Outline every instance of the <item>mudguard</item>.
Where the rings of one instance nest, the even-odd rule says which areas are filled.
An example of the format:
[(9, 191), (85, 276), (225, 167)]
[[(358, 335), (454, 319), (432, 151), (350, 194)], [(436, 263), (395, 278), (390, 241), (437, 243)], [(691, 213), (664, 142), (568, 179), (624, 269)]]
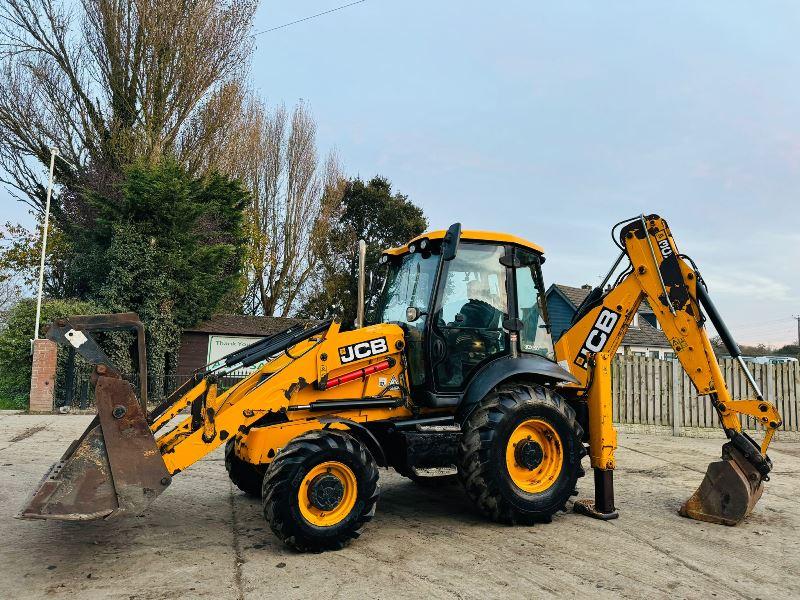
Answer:
[(489, 363), (479, 370), (473, 378), (461, 399), (456, 412), (456, 421), (461, 424), (467, 419), (478, 404), (493, 388), (505, 381), (520, 376), (527, 376), (559, 382), (578, 383), (578, 381), (570, 372), (551, 360), (539, 355), (527, 355), (515, 357), (508, 356), (498, 359)]

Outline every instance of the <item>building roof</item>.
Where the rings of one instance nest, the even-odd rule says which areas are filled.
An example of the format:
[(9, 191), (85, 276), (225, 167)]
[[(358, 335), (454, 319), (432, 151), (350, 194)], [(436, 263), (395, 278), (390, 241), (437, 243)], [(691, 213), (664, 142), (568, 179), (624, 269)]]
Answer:
[(551, 290), (555, 289), (576, 309), (577, 309), (592, 289), (591, 286), (580, 287), (576, 287), (559, 284), (552, 284)]
[[(587, 285), (580, 287), (576, 287), (559, 284), (554, 284), (551, 288), (555, 288), (577, 309), (592, 289), (591, 286)], [(641, 314), (655, 314), (645, 299), (640, 305), (637, 312)]]
[(665, 347), (672, 348), (663, 331), (653, 326), (645, 319), (639, 318), (637, 327), (630, 326), (626, 333), (622, 345), (629, 346)]
[[(460, 239), (465, 240), (497, 242), (515, 244), (532, 250), (540, 254), (544, 253), (543, 247), (522, 238), (511, 234), (479, 230), (462, 230)], [(409, 241), (408, 244), (395, 248), (385, 250), (385, 254), (398, 255), (408, 252), (408, 245), (420, 239), (427, 238), (433, 240), (438, 240), (443, 238), (447, 232), (446, 230), (438, 230), (425, 233)]]
[[(651, 325), (647, 320), (639, 318), (637, 327), (630, 326), (623, 341), (624, 346), (672, 347), (663, 331)], [(574, 307), (575, 311), (591, 291), (591, 286), (576, 287), (553, 283), (547, 293), (555, 291)], [(638, 313), (649, 315), (655, 314), (645, 300), (639, 305)]]
[(228, 335), (263, 337), (277, 333), (304, 320), (293, 318), (254, 316), (245, 315), (216, 314), (206, 321), (183, 331), (187, 332)]

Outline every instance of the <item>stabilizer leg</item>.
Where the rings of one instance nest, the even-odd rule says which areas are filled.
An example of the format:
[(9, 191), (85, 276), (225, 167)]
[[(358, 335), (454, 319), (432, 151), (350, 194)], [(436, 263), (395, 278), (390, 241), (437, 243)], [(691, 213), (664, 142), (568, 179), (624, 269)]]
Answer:
[(594, 468), (595, 497), (594, 501), (586, 499), (574, 502), (574, 512), (598, 519), (603, 520), (610, 520), (618, 518), (619, 514), (615, 507), (613, 480), (613, 470), (606, 470)]

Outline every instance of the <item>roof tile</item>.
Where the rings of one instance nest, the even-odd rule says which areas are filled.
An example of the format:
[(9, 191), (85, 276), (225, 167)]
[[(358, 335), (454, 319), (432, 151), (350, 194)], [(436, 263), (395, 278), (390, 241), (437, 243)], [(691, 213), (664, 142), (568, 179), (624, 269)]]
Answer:
[[(638, 322), (638, 327), (630, 326), (622, 344), (624, 345), (662, 347), (672, 347), (663, 331), (653, 326), (644, 319), (639, 317)], [(559, 284), (553, 284), (569, 301), (573, 305), (576, 310), (592, 289), (584, 287), (576, 287)], [(641, 303), (637, 312), (640, 314), (654, 314), (646, 299)]]

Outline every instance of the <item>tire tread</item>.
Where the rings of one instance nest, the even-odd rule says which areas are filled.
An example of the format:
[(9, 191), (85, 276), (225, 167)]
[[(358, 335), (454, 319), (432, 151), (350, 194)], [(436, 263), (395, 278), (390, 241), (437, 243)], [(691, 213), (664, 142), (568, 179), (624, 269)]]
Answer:
[[(502, 385), (486, 395), (464, 425), (464, 432), (460, 449), (459, 475), (468, 495), (480, 512), (496, 522), (511, 524), (522, 523), (549, 522), (556, 511), (566, 509), (566, 503), (575, 487), (578, 478), (585, 475), (579, 461), (586, 453), (581, 440), (583, 432), (575, 417), (575, 412), (559, 394), (538, 384), (512, 383)], [(492, 463), (490, 454), (500, 426), (508, 415), (522, 404), (544, 404), (556, 409), (568, 423), (574, 433), (573, 443), (578, 449), (578, 464), (569, 472), (568, 492), (554, 509), (543, 512), (529, 513), (521, 510), (509, 502), (502, 494), (497, 476), (493, 471), (501, 467)]]
[[(263, 483), (263, 511), (273, 533), (288, 546), (299, 552), (317, 552), (342, 549), (352, 540), (360, 536), (364, 528), (374, 517), (380, 492), (378, 469), (374, 459), (361, 442), (343, 432), (326, 430), (309, 432), (297, 437), (279, 452), (268, 468)], [(324, 450), (340, 450), (350, 453), (364, 466), (367, 474), (363, 484), (368, 494), (356, 519), (346, 528), (332, 537), (316, 538), (302, 534), (295, 523), (286, 518), (286, 504), (292, 500), (292, 482), (298, 475), (300, 467)]]

